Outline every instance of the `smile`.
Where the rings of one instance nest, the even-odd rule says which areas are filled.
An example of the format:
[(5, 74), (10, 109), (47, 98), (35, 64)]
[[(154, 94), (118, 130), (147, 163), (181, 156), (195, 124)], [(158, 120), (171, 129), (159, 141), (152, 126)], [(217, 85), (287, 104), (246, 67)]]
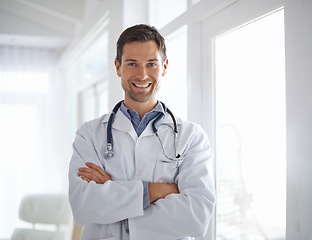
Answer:
[(151, 84), (152, 83), (143, 84), (145, 85), (139, 84), (137, 84), (133, 83), (134, 86), (140, 88), (146, 88), (150, 86)]

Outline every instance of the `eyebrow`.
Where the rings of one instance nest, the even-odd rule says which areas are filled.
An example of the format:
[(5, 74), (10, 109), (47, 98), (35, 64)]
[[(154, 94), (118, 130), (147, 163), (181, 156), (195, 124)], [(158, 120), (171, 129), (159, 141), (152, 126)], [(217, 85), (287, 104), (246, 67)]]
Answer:
[(148, 61), (152, 62), (156, 61), (156, 62), (160, 61), (157, 59), (149, 59)]
[[(125, 59), (125, 62), (131, 61), (132, 62), (137, 62), (137, 60), (133, 59)], [(156, 59), (150, 59), (147, 61), (152, 62), (156, 62), (154, 61), (158, 62), (160, 60)]]
[(136, 62), (138, 60), (132, 59), (125, 59), (125, 62), (129, 61)]

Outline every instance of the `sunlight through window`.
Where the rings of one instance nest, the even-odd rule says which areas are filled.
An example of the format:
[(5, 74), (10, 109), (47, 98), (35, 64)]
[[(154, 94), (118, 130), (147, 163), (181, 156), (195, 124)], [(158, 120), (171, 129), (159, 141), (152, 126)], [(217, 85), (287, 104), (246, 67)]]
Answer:
[(21, 93), (47, 93), (47, 92), (49, 88), (49, 77), (48, 73), (44, 72), (8, 72), (0, 71), (0, 79), (1, 83), (0, 88), (0, 92)]
[(285, 239), (286, 217), (286, 119), (284, 49), (284, 16), (283, 10), (279, 10), (221, 36), (216, 39), (216, 152), (217, 184), (218, 199), (217, 210), (217, 240), (277, 240)]

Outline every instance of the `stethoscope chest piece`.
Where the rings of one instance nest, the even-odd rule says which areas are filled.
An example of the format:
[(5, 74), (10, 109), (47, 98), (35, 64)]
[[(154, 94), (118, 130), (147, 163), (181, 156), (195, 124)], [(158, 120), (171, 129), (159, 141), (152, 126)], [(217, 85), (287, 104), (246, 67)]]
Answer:
[(113, 157), (115, 153), (114, 152), (112, 146), (112, 144), (108, 143), (107, 146), (107, 148), (105, 152), (104, 153), (105, 158), (109, 158)]

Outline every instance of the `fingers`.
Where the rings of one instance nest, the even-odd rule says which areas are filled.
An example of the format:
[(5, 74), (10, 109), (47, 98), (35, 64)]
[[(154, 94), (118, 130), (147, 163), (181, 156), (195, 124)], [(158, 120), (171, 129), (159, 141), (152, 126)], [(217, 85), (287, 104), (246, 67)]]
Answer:
[(82, 179), (88, 182), (88, 184), (91, 180), (88, 178), (84, 176), (81, 176), (81, 180)]
[(178, 194), (179, 192), (178, 186), (175, 184), (171, 184), (155, 182), (153, 182), (148, 184), (149, 191), (149, 195), (150, 201), (151, 203), (159, 199), (164, 198), (168, 195), (174, 193), (174, 194)]
[(94, 169), (95, 170), (103, 176), (105, 177), (109, 176), (102, 168), (93, 163), (89, 162), (87, 162), (86, 165), (88, 167), (91, 169)]
[(89, 182), (91, 181), (95, 181), (97, 183), (101, 183), (101, 179), (96, 175), (99, 175), (95, 172), (90, 171), (90, 169), (88, 168), (80, 168), (78, 174), (82, 179), (87, 181)]
[(99, 184), (103, 184), (108, 180), (112, 180), (110, 176), (100, 167), (95, 164), (88, 162), (86, 164), (87, 167), (85, 167), (79, 168), (79, 170), (78, 175), (84, 180), (89, 181), (87, 182), (94, 181)]
[(87, 162), (86, 165), (87, 166), (91, 169), (93, 169), (97, 171), (100, 175), (98, 175), (99, 178), (105, 180), (105, 181), (110, 180), (111, 180), (111, 177), (100, 167), (95, 164), (91, 163), (92, 162)]
[(169, 192), (173, 193), (178, 194), (180, 193), (178, 187), (178, 185), (176, 184), (168, 184), (169, 188), (170, 188)]

